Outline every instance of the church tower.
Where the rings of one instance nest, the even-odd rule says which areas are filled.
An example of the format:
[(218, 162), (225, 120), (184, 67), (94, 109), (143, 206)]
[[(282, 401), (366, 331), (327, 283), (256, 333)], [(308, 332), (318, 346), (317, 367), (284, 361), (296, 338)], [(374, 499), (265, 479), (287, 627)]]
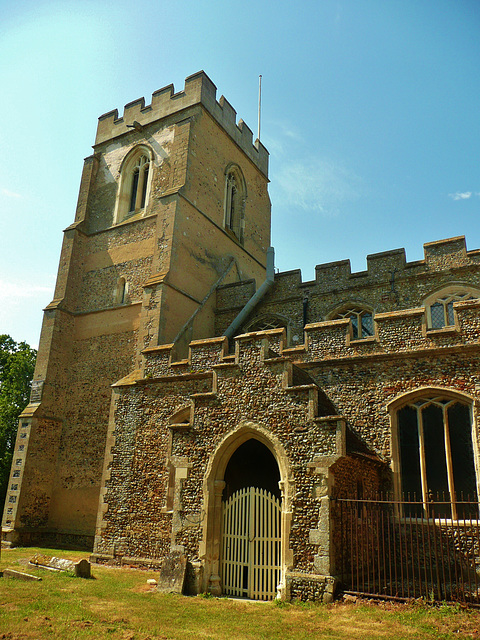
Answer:
[(147, 107), (143, 98), (127, 104), (121, 118), (116, 110), (100, 116), (93, 155), (85, 159), (75, 220), (65, 231), (54, 300), (46, 307), (30, 404), (21, 415), (2, 526), (2, 541), (23, 544), (46, 542), (91, 547), (93, 543), (111, 395), (111, 385), (139, 367), (142, 349), (171, 342), (179, 359), (192, 339), (213, 337), (216, 288), (222, 285), (253, 278), (259, 286), (265, 277), (266, 253), (270, 243), (270, 203), (268, 193), (268, 152), (242, 121), (236, 123), (236, 112), (223, 97), (216, 101), (216, 88), (203, 71), (186, 78), (184, 90), (175, 94), (172, 84), (154, 93)]

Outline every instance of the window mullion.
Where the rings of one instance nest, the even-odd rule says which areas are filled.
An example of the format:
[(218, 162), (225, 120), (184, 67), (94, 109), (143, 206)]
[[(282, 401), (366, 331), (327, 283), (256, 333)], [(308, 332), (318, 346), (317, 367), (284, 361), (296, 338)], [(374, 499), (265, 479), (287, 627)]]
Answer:
[(422, 495), (424, 510), (427, 516), (429, 515), (428, 508), (428, 488), (427, 483), (426, 460), (426, 455), (424, 443), (424, 439), (423, 418), (421, 409), (417, 408), (417, 418), (419, 438), (419, 445), (420, 463), (421, 477)]
[(232, 201), (233, 189), (232, 185), (229, 179), (227, 189), (227, 198), (225, 215), (226, 215), (225, 223), (225, 227), (231, 228)]
[(456, 499), (454, 481), (453, 468), (451, 450), (447, 408), (444, 405), (443, 410), (444, 431), (445, 443), (446, 461), (448, 482), (450, 495), (450, 499), (452, 511), (452, 518), (457, 519)]
[(129, 212), (135, 211), (136, 207), (136, 203), (138, 194), (139, 172), (135, 169), (132, 175), (132, 182), (130, 198)]
[(142, 183), (140, 197), (140, 209), (144, 209), (146, 205), (147, 191), (148, 182), (149, 174), (149, 164), (145, 162), (143, 169), (142, 176)]
[(136, 211), (141, 208), (141, 202), (143, 189), (144, 175), (144, 166), (146, 165), (142, 165), (139, 169), (139, 176), (137, 188), (135, 196), (135, 211)]

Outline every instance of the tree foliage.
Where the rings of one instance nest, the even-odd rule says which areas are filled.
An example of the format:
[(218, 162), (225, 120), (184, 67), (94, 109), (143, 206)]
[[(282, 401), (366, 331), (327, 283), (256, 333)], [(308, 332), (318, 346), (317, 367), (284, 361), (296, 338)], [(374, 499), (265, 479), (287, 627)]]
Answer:
[(0, 335), (0, 498), (2, 505), (6, 493), (18, 423), (18, 417), (28, 403), (36, 356), (36, 351), (24, 342), (16, 343), (9, 335)]

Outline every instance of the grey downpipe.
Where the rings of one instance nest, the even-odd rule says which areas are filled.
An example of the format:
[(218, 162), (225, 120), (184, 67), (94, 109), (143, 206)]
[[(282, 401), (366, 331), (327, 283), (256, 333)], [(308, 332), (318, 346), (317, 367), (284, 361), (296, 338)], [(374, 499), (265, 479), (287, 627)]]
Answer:
[(230, 325), (226, 330), (223, 335), (229, 338), (232, 338), (237, 330), (247, 318), (252, 311), (263, 298), (274, 283), (274, 248), (269, 246), (267, 253), (266, 278), (259, 288), (242, 309)]

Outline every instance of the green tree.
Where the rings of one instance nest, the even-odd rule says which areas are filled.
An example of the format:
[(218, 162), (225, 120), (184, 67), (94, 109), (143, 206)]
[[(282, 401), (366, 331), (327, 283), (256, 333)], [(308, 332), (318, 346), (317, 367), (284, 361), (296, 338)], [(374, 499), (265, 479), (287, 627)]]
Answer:
[(36, 356), (36, 351), (24, 342), (16, 343), (9, 335), (0, 335), (0, 504), (3, 504), (7, 488), (18, 423), (18, 417), (28, 403)]

